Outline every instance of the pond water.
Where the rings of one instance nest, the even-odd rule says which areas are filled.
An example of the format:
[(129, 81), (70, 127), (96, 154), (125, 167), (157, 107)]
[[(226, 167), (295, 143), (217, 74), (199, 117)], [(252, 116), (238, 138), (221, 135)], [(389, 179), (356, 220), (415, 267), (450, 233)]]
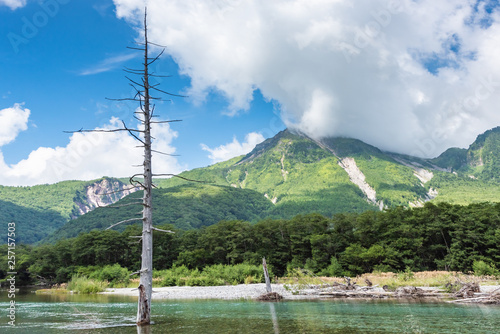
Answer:
[(500, 333), (500, 306), (459, 305), (440, 302), (344, 300), (335, 299), (325, 300), (293, 301), (274, 303), (243, 300), (197, 300), (193, 301), (177, 300), (154, 301), (152, 307), (154, 324), (140, 330), (134, 324), (136, 309), (136, 298), (102, 295), (92, 296), (70, 295), (36, 295), (32, 293), (16, 295), (16, 329), (10, 328), (6, 314), (9, 306), (6, 296), (3, 292), (0, 307), (3, 311), (0, 324), (0, 333), (143, 333), (215, 333), (219, 334), (228, 333), (346, 333)]

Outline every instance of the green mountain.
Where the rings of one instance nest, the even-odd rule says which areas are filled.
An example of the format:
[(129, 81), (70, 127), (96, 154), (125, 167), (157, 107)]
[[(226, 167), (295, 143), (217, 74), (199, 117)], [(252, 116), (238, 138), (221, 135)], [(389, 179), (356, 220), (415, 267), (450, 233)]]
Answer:
[[(435, 159), (424, 159), (382, 151), (359, 140), (347, 138), (329, 138), (318, 141), (299, 133), (286, 130), (260, 144), (249, 154), (204, 168), (196, 169), (182, 173), (183, 177), (244, 189), (252, 189), (264, 195), (275, 206), (268, 214), (274, 217), (289, 218), (295, 214), (315, 212), (330, 215), (340, 212), (356, 212), (400, 205), (407, 206), (419, 206), (428, 201), (442, 202), (447, 201), (457, 204), (464, 204), (487, 201), (497, 201), (500, 197), (499, 185), (500, 167), (500, 127), (482, 133), (468, 149), (451, 148)], [(157, 180), (160, 186), (165, 188), (185, 183), (178, 179)]]
[[(180, 229), (194, 229), (212, 225), (222, 220), (240, 220), (256, 222), (265, 217), (265, 213), (272, 209), (272, 204), (258, 192), (251, 190), (205, 184), (186, 184), (163, 189), (153, 189), (153, 224), (157, 226), (171, 224)], [(137, 191), (111, 206), (98, 208), (78, 218), (67, 223), (43, 241), (52, 242), (57, 240), (76, 236), (82, 232), (88, 232), (94, 229), (103, 230), (118, 222), (133, 218), (140, 218), (141, 205), (142, 193)], [(135, 224), (132, 222), (120, 224), (112, 229), (122, 231), (128, 225)]]
[[(360, 212), (387, 206), (406, 205), (412, 202), (422, 202), (428, 199), (429, 187), (423, 184), (414, 167), (397, 161), (394, 157), (358, 140), (345, 138), (333, 138), (316, 141), (302, 134), (286, 130), (260, 144), (247, 155), (205, 168), (200, 168), (180, 174), (188, 178), (212, 182), (221, 185), (227, 185), (238, 188), (255, 190), (264, 195), (275, 206), (270, 212), (270, 216), (288, 218), (300, 213), (318, 212), (327, 215), (343, 212)], [(159, 180), (159, 185), (166, 188), (184, 182), (177, 179)]]
[[(496, 202), (500, 197), (499, 171), (500, 127), (481, 134), (468, 149), (451, 148), (435, 159), (424, 159), (382, 151), (359, 140), (347, 138), (329, 138), (315, 141), (301, 133), (285, 130), (259, 144), (249, 154), (203, 168), (199, 168), (181, 173), (181, 177), (206, 182), (202, 183), (191, 183), (179, 178), (154, 180), (158, 188), (154, 194), (155, 224), (172, 224), (178, 228), (185, 229), (197, 228), (210, 225), (221, 220), (237, 219), (255, 221), (265, 218), (290, 218), (298, 214), (319, 213), (328, 216), (343, 212), (361, 212), (399, 206), (413, 207), (422, 205), (428, 201), (464, 204), (487, 201)], [(94, 228), (103, 229), (121, 220), (137, 217), (140, 206), (122, 207), (130, 201), (138, 201), (142, 194), (135, 193), (118, 202), (119, 209), (97, 209), (65, 224), (45, 240), (51, 241), (89, 231)], [(44, 201), (41, 207), (39, 198), (31, 204), (26, 188), (18, 194), (9, 189), (11, 198), (8, 202), (44, 212), (50, 210), (60, 213), (66, 219), (86, 212), (77, 204), (77, 197), (82, 203), (90, 197), (88, 191), (75, 191), (76, 184), (70, 182), (56, 185), (67, 189), (66, 195), (60, 195)], [(37, 193), (50, 193), (47, 188), (40, 188)], [(0, 190), (0, 200), (7, 200), (2, 194), (3, 186)]]
[[(12, 187), (0, 186), (0, 217), (1, 225), (6, 227), (8, 222), (16, 222), (16, 242), (35, 243), (57, 230), (70, 220), (89, 212), (99, 206), (104, 206), (116, 202), (133, 191), (127, 190), (128, 186), (120, 180), (111, 178), (104, 178), (94, 181), (66, 181), (50, 185), (40, 185), (28, 187)], [(7, 240), (2, 240), (3, 244)]]

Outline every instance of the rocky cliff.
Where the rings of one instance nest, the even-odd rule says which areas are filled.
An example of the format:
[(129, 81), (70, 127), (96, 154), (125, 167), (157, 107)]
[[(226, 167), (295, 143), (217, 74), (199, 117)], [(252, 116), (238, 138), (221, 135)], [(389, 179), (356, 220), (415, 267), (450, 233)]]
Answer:
[(74, 208), (71, 217), (73, 219), (91, 211), (98, 207), (102, 207), (107, 206), (116, 202), (128, 195), (138, 190), (137, 188), (133, 188), (117, 179), (104, 178), (88, 185), (86, 185), (82, 191), (78, 191), (74, 199)]

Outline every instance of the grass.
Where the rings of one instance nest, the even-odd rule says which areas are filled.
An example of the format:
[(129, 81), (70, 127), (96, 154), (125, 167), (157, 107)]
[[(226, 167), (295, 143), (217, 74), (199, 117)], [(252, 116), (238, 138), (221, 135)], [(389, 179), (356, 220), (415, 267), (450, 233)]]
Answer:
[(35, 294), (70, 294), (71, 292), (70, 290), (58, 288), (52, 288), (48, 289), (40, 289), (35, 291)]
[(74, 275), (71, 280), (68, 284), (67, 289), (76, 293), (83, 294), (92, 294), (102, 292), (108, 287), (109, 283), (106, 281), (100, 281), (96, 279), (91, 279), (84, 276)]
[[(411, 274), (408, 272), (397, 273), (387, 272), (370, 273), (359, 275), (351, 280), (359, 286), (367, 286), (366, 279), (372, 282), (373, 285), (383, 286), (387, 286), (391, 289), (395, 289), (399, 287), (407, 286), (424, 287), (436, 287), (445, 288), (447, 284), (455, 284), (458, 282), (467, 283), (474, 282), (483, 285), (500, 285), (500, 279), (490, 276), (477, 276), (470, 274), (464, 274), (459, 272), (439, 271), (411, 272)], [(317, 285), (339, 283), (345, 284), (345, 279), (342, 277), (320, 277), (312, 275), (303, 271), (299, 274), (279, 279), (279, 282), (289, 286), (293, 286), (294, 290), (304, 288), (308, 285)]]

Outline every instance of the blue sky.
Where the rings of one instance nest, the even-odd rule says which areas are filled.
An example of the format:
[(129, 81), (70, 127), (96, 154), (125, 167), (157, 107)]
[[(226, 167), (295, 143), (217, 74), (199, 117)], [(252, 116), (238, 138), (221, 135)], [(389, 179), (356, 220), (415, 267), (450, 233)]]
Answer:
[[(132, 103), (119, 103), (106, 100), (106, 97), (117, 98), (131, 96), (131, 91), (122, 68), (126, 66), (136, 68), (141, 64), (140, 53), (125, 48), (133, 45), (137, 34), (133, 27), (124, 20), (116, 17), (113, 1), (87, 1), (51, 1), (50, 11), (41, 6), (38, 1), (29, 1), (24, 7), (13, 10), (6, 6), (0, 6), (0, 77), (0, 109), (11, 107), (16, 103), (22, 103), (22, 107), (31, 110), (27, 129), (20, 132), (12, 142), (1, 147), (5, 163), (11, 165), (27, 158), (31, 152), (41, 147), (65, 147), (69, 142), (69, 135), (64, 130), (92, 129), (106, 125), (111, 117), (116, 117), (134, 125), (131, 112), (137, 106)], [(243, 143), (248, 133), (256, 132), (268, 137), (283, 129), (284, 125), (276, 114), (272, 103), (266, 103), (257, 90), (249, 110), (234, 116), (226, 116), (228, 103), (224, 97), (214, 92), (209, 94), (205, 102), (194, 104), (191, 98), (175, 98), (156, 107), (164, 119), (180, 119), (184, 121), (172, 125), (171, 129), (179, 134), (170, 145), (175, 146), (179, 167), (188, 169), (208, 165), (213, 162), (207, 151), (202, 149), (201, 143), (213, 148), (231, 142), (234, 138)], [(190, 77), (179, 75), (178, 66), (167, 54), (152, 69), (159, 73), (173, 77), (162, 79), (162, 89), (175, 93), (183, 93), (190, 84)], [(34, 25), (36, 30), (31, 29), (30, 23)]]
[(147, 1), (151, 40), (167, 46), (165, 55), (152, 69), (158, 73), (173, 76), (162, 80), (162, 89), (189, 96), (158, 104), (157, 109), (165, 119), (183, 119), (158, 130), (158, 146), (180, 157), (157, 157), (157, 172), (175, 172), (208, 165), (249, 151), (255, 144), (287, 127), (295, 128), (314, 137), (339, 136), (355, 137), (386, 150), (432, 158), (451, 146), (466, 147), (479, 133), (500, 124), (498, 91), (500, 87), (498, 1), (452, 0), (442, 3), (429, 0), (392, 2), (383, 0), (333, 1), (265, 0), (173, 0), (168, 2), (157, 0), (0, 0), (0, 122), (0, 185), (21, 185), (56, 182), (66, 179), (87, 179), (102, 176), (127, 176), (141, 153), (127, 148), (129, 137), (98, 138), (72, 136), (62, 131), (111, 127), (119, 119), (133, 125), (134, 104), (113, 102), (105, 99), (128, 97), (132, 93), (122, 70), (123, 66), (138, 67), (141, 55), (129, 49), (137, 38), (141, 12)]

